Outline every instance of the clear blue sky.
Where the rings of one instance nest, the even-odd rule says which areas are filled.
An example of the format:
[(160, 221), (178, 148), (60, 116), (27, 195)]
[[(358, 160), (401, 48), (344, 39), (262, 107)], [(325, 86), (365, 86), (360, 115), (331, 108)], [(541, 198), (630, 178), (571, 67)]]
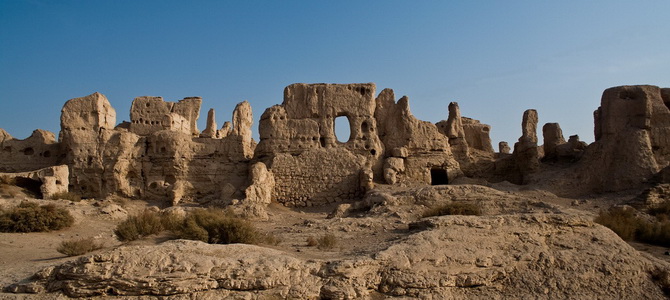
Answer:
[(520, 124), (523, 111), (530, 108), (538, 109), (541, 123), (560, 122), (565, 136), (579, 134), (586, 141), (593, 141), (593, 111), (597, 108), (603, 90), (611, 86), (647, 83), (670, 88), (670, 1), (233, 1), (84, 1), (0, 0), (0, 126), (17, 138), (25, 138), (36, 128), (58, 132), (60, 110), (66, 100), (98, 92), (105, 94), (117, 111), (117, 122), (128, 119), (132, 98), (145, 95), (158, 96), (174, 101), (190, 96), (200, 96), (204, 99), (199, 128), (203, 130), (208, 108), (216, 108), (218, 125), (230, 119), (235, 103), (248, 99), (254, 108), (255, 133), (258, 119), (266, 107), (282, 102), (283, 88), (292, 83), (339, 83), (376, 82), (379, 91), (387, 87), (395, 90), (397, 98), (407, 94), (414, 115), (420, 119), (435, 122), (447, 118), (449, 101), (459, 101), (462, 114), (492, 125), (494, 148), (501, 139), (513, 143), (521, 135)]

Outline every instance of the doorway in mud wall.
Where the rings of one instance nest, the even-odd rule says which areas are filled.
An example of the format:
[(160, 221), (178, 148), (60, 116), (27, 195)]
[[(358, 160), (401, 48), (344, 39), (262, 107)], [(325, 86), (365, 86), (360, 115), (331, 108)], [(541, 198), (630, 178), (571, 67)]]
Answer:
[(24, 193), (25, 192), (32, 194), (30, 195), (37, 199), (42, 199), (43, 197), (41, 190), (41, 188), (42, 182), (32, 179), (24, 177), (16, 177), (15, 179), (16, 185), (24, 189)]
[(430, 170), (431, 180), (431, 185), (444, 185), (448, 184), (448, 175), (446, 170), (439, 168), (433, 168)]

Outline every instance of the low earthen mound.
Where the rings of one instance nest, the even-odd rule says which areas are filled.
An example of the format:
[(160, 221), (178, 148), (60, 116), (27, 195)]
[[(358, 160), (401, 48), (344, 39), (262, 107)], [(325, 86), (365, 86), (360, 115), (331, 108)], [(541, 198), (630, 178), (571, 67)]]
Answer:
[(583, 217), (552, 213), (540, 214), (484, 216), (445, 216), (429, 218), (411, 224), (408, 235), (386, 249), (371, 255), (332, 260), (306, 259), (287, 252), (250, 245), (210, 245), (199, 242), (179, 240), (152, 246), (129, 246), (86, 257), (38, 272), (32, 280), (8, 287), (9, 292), (61, 292), (71, 297), (94, 296), (187, 295), (206, 298), (229, 297), (235, 298), (292, 297), (307, 299), (368, 299), (380, 296), (462, 299), (538, 298), (555, 299), (593, 298), (656, 299), (664, 297), (657, 275), (670, 268), (667, 263), (645, 256), (628, 245), (609, 230)]

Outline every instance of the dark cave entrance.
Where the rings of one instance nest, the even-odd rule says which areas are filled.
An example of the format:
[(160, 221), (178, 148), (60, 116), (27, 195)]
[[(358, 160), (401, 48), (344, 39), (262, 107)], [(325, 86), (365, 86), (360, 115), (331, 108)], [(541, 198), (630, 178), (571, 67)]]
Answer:
[(434, 168), (430, 170), (431, 178), (431, 185), (444, 185), (448, 184), (448, 175), (446, 170), (438, 168)]
[(22, 177), (16, 177), (15, 180), (15, 185), (22, 188), (27, 192), (33, 196), (37, 199), (42, 199), (43, 195), (40, 188), (42, 184), (42, 182), (28, 178)]

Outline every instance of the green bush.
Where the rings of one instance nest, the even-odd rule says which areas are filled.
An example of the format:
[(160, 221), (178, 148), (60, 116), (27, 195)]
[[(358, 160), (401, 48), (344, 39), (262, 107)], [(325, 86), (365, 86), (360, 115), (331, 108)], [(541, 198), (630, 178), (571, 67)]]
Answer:
[(102, 248), (102, 245), (97, 243), (91, 238), (76, 240), (63, 241), (57, 249), (58, 252), (64, 254), (68, 256), (76, 256), (85, 254)]
[(7, 211), (0, 212), (0, 232), (41, 232), (45, 231), (58, 230), (69, 227), (74, 223), (74, 219), (67, 210), (51, 205), (40, 206), (36, 203), (24, 202), (17, 207)]
[(117, 226), (114, 231), (115, 234), (120, 241), (133, 241), (152, 234), (157, 234), (164, 230), (163, 223), (161, 217), (158, 213), (148, 210), (146, 210), (137, 215), (129, 216), (126, 220), (119, 224)]
[(422, 217), (427, 217), (449, 215), (481, 215), (481, 208), (476, 203), (466, 202), (452, 202), (446, 204), (434, 207), (429, 209), (423, 213)]
[(174, 231), (177, 237), (184, 239), (198, 240), (212, 244), (246, 243), (251, 244), (262, 242), (264, 241), (264, 237), (256, 231), (256, 229), (247, 221), (218, 209), (206, 209), (204, 210), (197, 210), (189, 213), (182, 222), (181, 226)]

